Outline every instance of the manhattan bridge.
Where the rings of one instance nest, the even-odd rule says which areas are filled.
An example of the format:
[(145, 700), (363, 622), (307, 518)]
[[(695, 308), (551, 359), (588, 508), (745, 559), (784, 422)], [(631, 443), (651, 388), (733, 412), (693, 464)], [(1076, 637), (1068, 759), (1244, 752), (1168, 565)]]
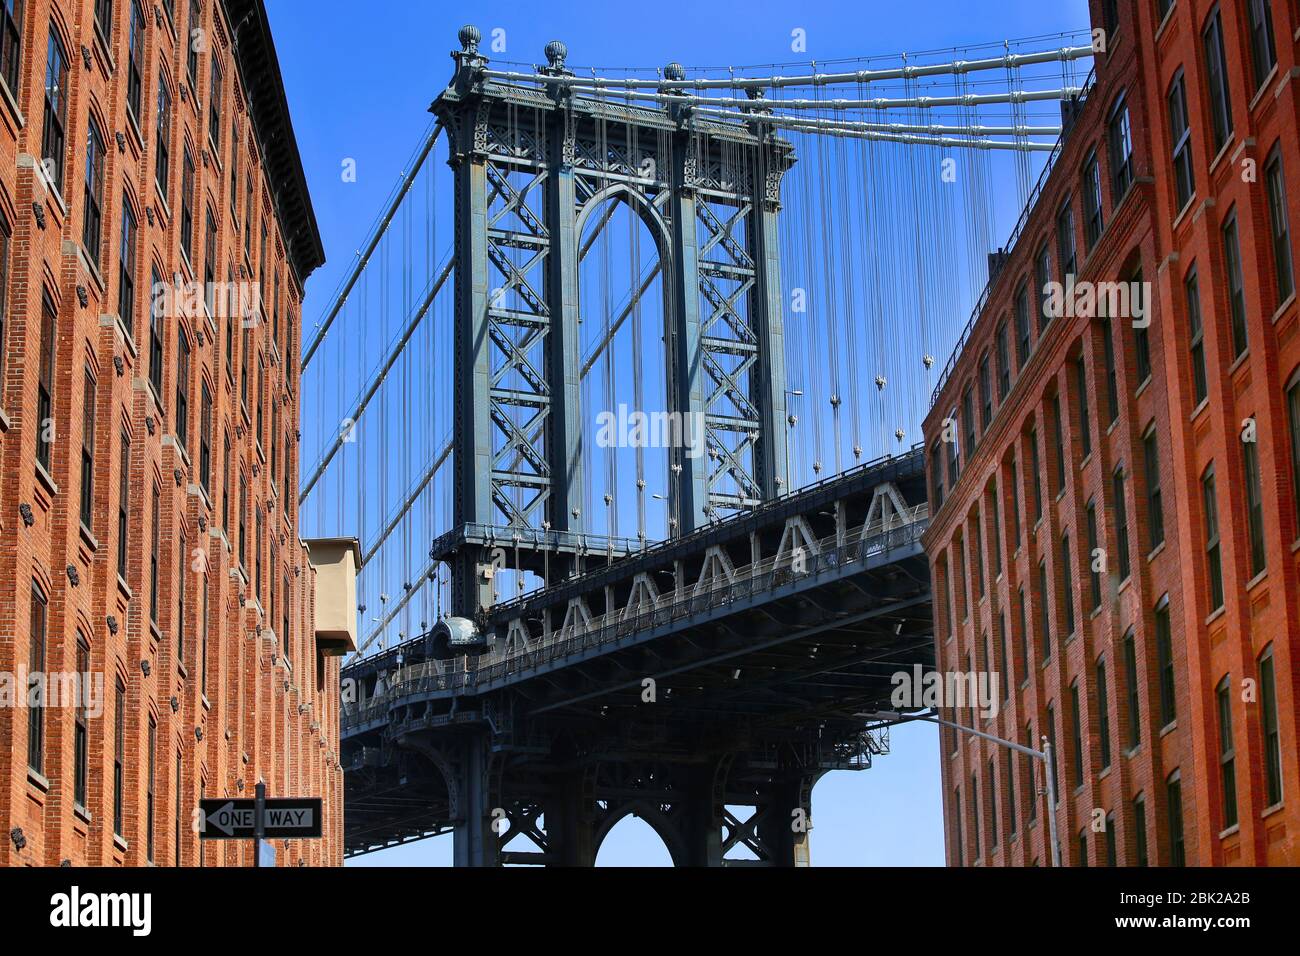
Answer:
[(1093, 38), (1086, 32), (889, 57), (743, 68), (577, 69), (562, 41), (546, 44), (544, 66), (492, 61), (475, 26), (464, 26), (428, 130), (304, 348), (302, 394), (316, 409), (300, 443), (302, 522), (311, 533), (359, 537), (359, 649), (344, 669), (342, 732), (348, 855), (452, 832), (456, 865), (590, 865), (611, 826), (633, 813), (655, 828), (676, 865), (805, 865), (813, 784), (829, 770), (864, 770), (889, 750), (888, 730), (869, 716), (888, 706), (893, 672), (933, 666), (929, 570), (920, 540), (929, 520), (919, 424), (965, 324), (1022, 225), (998, 222), (994, 210), (1028, 208), (1089, 88)]

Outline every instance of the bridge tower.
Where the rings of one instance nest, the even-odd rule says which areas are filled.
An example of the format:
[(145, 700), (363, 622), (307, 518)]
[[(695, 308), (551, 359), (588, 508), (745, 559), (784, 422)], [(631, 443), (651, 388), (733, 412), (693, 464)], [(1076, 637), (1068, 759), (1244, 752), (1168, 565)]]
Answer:
[[(448, 135), (455, 190), (454, 527), (436, 542), (431, 556), (452, 567), (452, 612), (471, 622), (493, 604), (492, 574), (507, 552), (512, 566), (542, 575), (548, 583), (581, 572), (584, 554), (619, 558), (640, 545), (596, 534), (583, 509), (583, 435), (580, 404), (579, 293), (580, 241), (604, 228), (612, 204), (624, 203), (653, 234), (663, 276), (668, 411), (688, 425), (702, 421), (708, 454), (687, 455), (682, 447), (669, 451), (670, 473), (664, 477), (675, 536), (689, 533), (711, 520), (747, 510), (785, 491), (787, 476), (784, 348), (777, 228), (781, 179), (794, 161), (790, 144), (758, 126), (708, 121), (683, 104), (644, 108), (568, 84), (523, 82), (488, 68), (477, 27), (462, 27), (453, 80), (430, 106)], [(567, 75), (565, 44), (551, 42), (540, 75)], [(683, 68), (670, 63), (665, 79), (685, 79)]]

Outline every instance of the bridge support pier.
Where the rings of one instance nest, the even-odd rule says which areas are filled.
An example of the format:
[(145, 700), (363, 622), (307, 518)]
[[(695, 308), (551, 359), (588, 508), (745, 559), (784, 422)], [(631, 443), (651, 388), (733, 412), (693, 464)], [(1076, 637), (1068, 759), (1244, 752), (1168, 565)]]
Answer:
[(449, 789), (454, 788), (454, 805), (457, 810), (453, 834), (453, 862), (456, 867), (490, 867), (499, 865), (499, 851), (497, 835), (492, 828), (494, 810), (490, 782), (490, 757), (488, 736), (484, 734), (466, 737), (460, 744), (451, 779), (447, 780)]
[(809, 832), (811, 824), (810, 796), (812, 781), (798, 777), (778, 777), (772, 780), (766, 799), (766, 808), (756, 827), (757, 836), (769, 854), (768, 865), (779, 867), (810, 866)]

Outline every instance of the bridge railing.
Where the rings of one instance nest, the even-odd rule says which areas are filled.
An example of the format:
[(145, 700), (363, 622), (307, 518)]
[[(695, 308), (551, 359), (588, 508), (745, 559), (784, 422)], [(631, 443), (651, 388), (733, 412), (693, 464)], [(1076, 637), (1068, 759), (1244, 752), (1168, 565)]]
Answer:
[(803, 550), (802, 556), (790, 552), (737, 568), (730, 581), (722, 578), (665, 593), (654, 606), (631, 613), (625, 607), (600, 614), (505, 656), (459, 657), (444, 661), (428, 661), (397, 668), (387, 675), (383, 690), (361, 702), (343, 706), (340, 722), (344, 730), (380, 719), (387, 708), (409, 696), (432, 692), (473, 692), (477, 686), (606, 645), (614, 644), (641, 631), (667, 626), (769, 592), (778, 587), (830, 570), (888, 555), (916, 545), (928, 524), (928, 504), (922, 503), (908, 512), (848, 533), (841, 544), (834, 534)]

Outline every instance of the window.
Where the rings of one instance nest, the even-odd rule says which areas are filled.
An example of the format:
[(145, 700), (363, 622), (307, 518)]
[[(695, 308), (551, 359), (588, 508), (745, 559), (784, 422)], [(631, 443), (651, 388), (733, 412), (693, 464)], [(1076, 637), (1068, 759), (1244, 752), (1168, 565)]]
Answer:
[(200, 484), (204, 491), (210, 493), (212, 396), (206, 381), (201, 383), (201, 408), (198, 463)]
[(1275, 274), (1277, 301), (1278, 306), (1290, 298), (1294, 291), (1293, 267), (1289, 231), (1289, 219), (1287, 211), (1287, 196), (1282, 167), (1280, 147), (1275, 147), (1265, 171), (1268, 194), (1268, 204)]
[(1030, 332), (1028, 286), (1023, 283), (1017, 292), (1015, 300), (1015, 323), (1017, 362), (1018, 368), (1023, 369), (1030, 352)]
[(1067, 636), (1073, 634), (1075, 630), (1075, 615), (1072, 570), (1072, 563), (1069, 533), (1062, 535), (1061, 544), (1061, 568), (1063, 591), (1063, 607), (1065, 626)]
[(1103, 345), (1105, 366), (1109, 417), (1108, 426), (1113, 424), (1118, 419), (1120, 412), (1116, 359), (1113, 336), (1113, 321), (1107, 316), (1102, 322)]
[(175, 630), (175, 642), (176, 655), (178, 664), (184, 665), (185, 619), (185, 593), (188, 576), (187, 543), (183, 532), (179, 532), (178, 538), (176, 574), (177, 602), (177, 614)]
[(255, 534), (253, 543), (254, 557), (254, 594), (259, 603), (263, 600), (262, 581), (262, 554), (264, 538), (264, 526), (261, 505), (257, 504), (254, 509), (255, 527)]
[(87, 257), (98, 269), (101, 264), (102, 213), (104, 180), (105, 146), (98, 124), (92, 115), (88, 125), (83, 212), (83, 232), (82, 243)]
[(1089, 386), (1085, 357), (1081, 354), (1076, 363), (1077, 381), (1080, 421), (1080, 444), (1083, 457), (1087, 458), (1091, 453), (1091, 414), (1089, 404)]
[(962, 399), (962, 420), (964, 427), (963, 439), (965, 443), (965, 451), (968, 456), (974, 453), (976, 445), (976, 432), (971, 389), (969, 385), (964, 391)]
[(1049, 246), (1045, 243), (1041, 246), (1035, 259), (1035, 278), (1039, 299), (1039, 326), (1040, 334), (1052, 320), (1049, 286), (1051, 280), (1052, 272), (1051, 254)]
[(1052, 413), (1053, 435), (1055, 462), (1055, 493), (1059, 495), (1064, 492), (1066, 483), (1066, 462), (1064, 448), (1064, 425), (1060, 397), (1059, 393), (1052, 398)]
[(1216, 697), (1220, 743), (1219, 749), (1220, 775), (1223, 804), (1223, 829), (1235, 826), (1238, 821), (1238, 815), (1235, 773), (1235, 751), (1232, 728), (1232, 696), (1230, 675), (1225, 675), (1216, 688)]
[(1206, 556), (1209, 585), (1210, 611), (1215, 611), (1223, 606), (1224, 598), (1216, 488), (1214, 466), (1212, 462), (1207, 468), (1201, 479), (1206, 541)]
[(1273, 648), (1271, 643), (1260, 656), (1258, 671), (1259, 677), (1265, 771), (1266, 777), (1266, 798), (1268, 806), (1280, 804), (1283, 798), (1278, 705), (1276, 692)]
[(205, 260), (204, 265), (205, 303), (209, 316), (215, 319), (217, 315), (217, 306), (215, 289), (216, 262), (218, 253), (217, 246), (217, 232), (215, 219), (211, 207), (207, 206), (205, 210)]
[(1133, 181), (1131, 123), (1126, 99), (1122, 96), (1113, 108), (1108, 124), (1108, 142), (1110, 166), (1112, 181), (1112, 202), (1117, 206), (1126, 194)]
[(1232, 135), (1233, 125), (1221, 15), (1217, 7), (1208, 19), (1202, 35), (1213, 146), (1215, 154), (1222, 149)]
[(223, 434), (222, 491), (222, 528), (228, 528), (229, 524), (230, 465), (231, 459), (231, 442), (228, 429)]
[(937, 442), (932, 445), (930, 453), (930, 470), (932, 510), (936, 512), (942, 507), (944, 493), (941, 444)]
[(1014, 840), (1017, 830), (1017, 822), (1015, 793), (1016, 779), (1014, 765), (1015, 752), (1006, 747), (1005, 751), (1006, 761), (1005, 793), (1006, 799), (1006, 814), (1009, 836)]
[(171, 96), (165, 75), (160, 71), (158, 83), (158, 91), (155, 146), (155, 174), (156, 182), (164, 199), (169, 201), (170, 145), (171, 115)]
[(89, 756), (88, 747), (89, 689), (87, 683), (91, 678), (90, 649), (84, 636), (78, 631), (77, 637), (75, 682), (76, 686), (76, 698), (74, 718), (74, 806), (84, 809), (87, 805)]
[(265, 381), (265, 370), (262, 357), (259, 352), (257, 363), (257, 371), (256, 392), (254, 401), (255, 407), (255, 439), (259, 447), (263, 445), (265, 433), (264, 428), (264, 408), (263, 397)]
[(239, 496), (238, 505), (239, 509), (238, 522), (238, 541), (239, 545), (238, 552), (240, 566), (246, 569), (246, 529), (247, 507), (247, 493), (246, 480), (242, 472), (239, 479)]
[(93, 532), (94, 478), (94, 455), (96, 396), (96, 379), (88, 366), (83, 378), (83, 423), (80, 494), (80, 520), (83, 527)]
[(1276, 58), (1270, 0), (1248, 0), (1246, 5), (1249, 20), (1251, 61), (1255, 91), (1259, 89), (1268, 78), (1276, 63)]
[(992, 552), (994, 573), (995, 579), (1002, 575), (1002, 548), (1001, 511), (999, 505), (997, 484), (995, 479), (990, 485), (987, 491), (988, 505), (988, 511), (992, 536)]
[[(45, 78), (44, 117), (42, 140), (42, 159), (45, 169), (56, 191), (63, 193), (64, 179), (65, 126), (67, 104), (67, 54), (55, 28), (51, 25), (49, 37)], [(10, 92), (17, 92), (17, 85), (13, 84)]]
[(121, 436), (121, 457), (119, 491), (117, 557), (119, 578), (126, 582), (128, 574), (127, 556), (128, 552), (128, 532), (130, 489), (130, 439), (125, 430)]
[(145, 816), (146, 838), (146, 860), (151, 863), (154, 861), (155, 845), (155, 804), (157, 725), (155, 719), (151, 713), (148, 718), (146, 790), (146, 812)]
[(161, 513), (160, 491), (156, 484), (152, 487), (151, 504), (151, 539), (150, 562), (150, 619), (157, 626), (159, 619), (159, 556)]
[(980, 597), (983, 597), (986, 591), (985, 560), (982, 527), (982, 515), (978, 510), (973, 514), (974, 550), (976, 563), (977, 577)]
[(1077, 679), (1069, 686), (1070, 700), (1073, 765), (1074, 773), (1074, 783), (1075, 787), (1081, 787), (1085, 780), (1084, 758), (1081, 723), (1082, 724), (1079, 687)]
[[(1026, 765), (1029, 772), (1029, 785), (1028, 790), (1031, 798), (1028, 802), (1028, 819), (1031, 823), (1036, 820), (1037, 810), (1036, 763), (1027, 761)], [(1024, 745), (1031, 749), (1038, 749), (1038, 742), (1034, 736), (1032, 723), (1026, 723)]]
[(1085, 226), (1085, 238), (1086, 248), (1090, 250), (1095, 244), (1104, 228), (1100, 166), (1095, 151), (1089, 155), (1085, 163), (1082, 180)]
[(1020, 640), (1020, 649), (1024, 676), (1023, 680), (1028, 680), (1030, 657), (1028, 642), (1027, 607), (1024, 586), (1018, 587), (1017, 598), (1018, 620)]
[(1167, 726), (1176, 720), (1176, 693), (1169, 600), (1167, 594), (1158, 605), (1155, 611), (1155, 634), (1159, 676), (1159, 701), (1162, 727)]
[(1130, 749), (1134, 749), (1141, 743), (1140, 696), (1135, 635), (1131, 627), (1126, 633), (1123, 639), (1126, 690), (1127, 694), (1127, 711), (1126, 715), (1129, 731), (1128, 740)]
[(1091, 607), (1094, 611), (1101, 606), (1103, 596), (1102, 591), (1101, 573), (1098, 569), (1097, 551), (1099, 547), (1097, 518), (1095, 501), (1089, 500), (1086, 507), (1086, 523), (1088, 554), (1088, 560), (1090, 572), (1090, 589), (1092, 602)]
[(1222, 237), (1228, 284), (1228, 296), (1230, 311), (1233, 351), (1234, 360), (1239, 357), (1248, 349), (1248, 340), (1246, 310), (1236, 214), (1234, 210), (1222, 228)]
[(1063, 282), (1068, 281), (1068, 277), (1076, 273), (1077, 263), (1077, 256), (1074, 214), (1071, 197), (1067, 199), (1058, 213), (1057, 226), (1058, 257)]
[(94, 15), (95, 23), (105, 39), (111, 39), (112, 31), (112, 0), (95, 0), (94, 9)]
[(232, 116), (230, 141), (231, 145), (230, 166), (230, 206), (231, 214), (237, 228), (239, 223), (237, 211), (238, 203), (238, 170), (239, 148), (239, 124), (238, 115)]
[(251, 338), (249, 330), (245, 328), (242, 333), (241, 338), (240, 371), (240, 401), (242, 407), (246, 413), (248, 406), (248, 362), (251, 349)]
[(180, 232), (181, 248), (187, 260), (192, 262), (193, 244), (193, 194), (195, 169), (189, 146), (185, 145), (183, 152), (182, 186)]
[[(1286, 393), (1290, 439), (1290, 458), (1292, 477), (1293, 501), (1300, 506), (1300, 375), (1293, 379)], [(1297, 538), (1300, 538), (1300, 507), (1296, 507), (1295, 521)]]
[(3, 0), (0, 4), (0, 75), (4, 80), (11, 94), (16, 96), (19, 90), (19, 73), (22, 33), (21, 24), (23, 20), (23, 0)]
[(1168, 823), (1170, 846), (1170, 866), (1185, 867), (1185, 855), (1180, 773), (1176, 769), (1168, 778), (1166, 784)]
[(205, 697), (208, 687), (207, 681), (208, 667), (209, 595), (208, 579), (206, 569), (202, 574), (202, 617), (200, 623), (200, 649), (199, 653), (200, 685), (201, 694)]
[(995, 759), (990, 757), (987, 764), (987, 770), (985, 779), (988, 808), (988, 836), (990, 852), (998, 851), (999, 835), (996, 790), (995, 765)]
[(1174, 174), (1176, 205), (1181, 210), (1190, 202), (1195, 192), (1195, 183), (1191, 147), (1191, 131), (1187, 108), (1184, 73), (1180, 70), (1176, 75), (1167, 96)]
[(1130, 576), (1130, 562), (1127, 511), (1125, 495), (1125, 478), (1122, 464), (1114, 472), (1112, 478), (1112, 491), (1115, 516), (1115, 526), (1118, 555), (1119, 580), (1122, 582)]
[(1008, 663), (1010, 658), (1008, 645), (1009, 635), (1007, 629), (1005, 608), (998, 611), (997, 624), (998, 671), (1003, 689), (1003, 701), (1009, 701), (1012, 676)]
[(210, 140), (214, 148), (214, 153), (219, 152), (221, 143), (221, 112), (223, 96), (223, 77), (218, 58), (214, 49), (211, 59), (211, 83), (209, 101), (209, 114), (208, 131)]
[(48, 605), (46, 595), (38, 583), (33, 579), (31, 590), (31, 600), (29, 613), (28, 700), (28, 767), (38, 775), (44, 771), (43, 750), (45, 727), (45, 691), (43, 680), (46, 664)]
[(1148, 846), (1147, 842), (1146, 823), (1145, 800), (1143, 795), (1139, 794), (1133, 801), (1133, 807), (1135, 842), (1135, 862), (1138, 867), (1145, 867), (1149, 865)]
[(976, 775), (972, 772), (969, 791), (970, 797), (969, 801), (971, 812), (971, 829), (973, 840), (973, 849), (974, 857), (977, 861), (981, 855), (981, 845), (979, 819), (979, 789)]
[[(1057, 751), (1056, 741), (1057, 742), (1055, 714), (1054, 704), (1048, 703), (1046, 710), (1048, 739), (1054, 753)], [(1057, 770), (1058, 760), (1052, 760), (1050, 769), (1053, 787), (1056, 798), (1055, 805), (1059, 806), (1060, 798), (1060, 789), (1058, 785)]]
[(1042, 655), (1042, 660), (1045, 664), (1051, 657), (1051, 625), (1048, 594), (1048, 576), (1045, 561), (1040, 561), (1038, 566), (1039, 588), (1038, 600), (1040, 613), (1040, 634)]
[(55, 375), (56, 323), (56, 310), (48, 292), (43, 292), (38, 386), (37, 435), (37, 462), (47, 473), (51, 466), (51, 454), (55, 431), (53, 415), (53, 387)]
[(244, 239), (244, 255), (246, 260), (251, 260), (251, 240), (255, 211), (253, 203), (253, 185), (251, 169), (246, 176)]
[(1184, 284), (1187, 307), (1189, 334), (1189, 348), (1191, 360), (1194, 394), (1197, 407), (1208, 397), (1208, 389), (1203, 334), (1197, 270), (1194, 264), (1188, 274)]
[(1082, 828), (1078, 831), (1077, 838), (1077, 847), (1078, 857), (1077, 862), (1079, 867), (1084, 868), (1088, 867), (1087, 852), (1087, 832), (1086, 828)]
[(1116, 822), (1114, 812), (1106, 815), (1104, 824), (1105, 828), (1104, 834), (1106, 847), (1106, 866), (1115, 867), (1118, 863), (1118, 857), (1116, 839)]
[(190, 383), (189, 359), (191, 351), (187, 336), (183, 328), (178, 328), (178, 346), (176, 392), (176, 406), (174, 412), (174, 427), (177, 440), (182, 449), (186, 449), (188, 442), (188, 398)]
[(996, 347), (998, 382), (998, 400), (1000, 405), (1006, 398), (1011, 388), (1011, 375), (1007, 324), (1003, 322), (997, 329), (996, 338)]
[(1037, 432), (1036, 428), (1031, 430), (1029, 435), (1035, 506), (1035, 522), (1040, 521), (1043, 516), (1043, 498), (1039, 458)]
[[(150, 338), (150, 381), (160, 404), (163, 390), (163, 377), (165, 353), (164, 328), (166, 318), (161, 309), (151, 307), (149, 316)], [(155, 289), (163, 282), (156, 267), (151, 267), (151, 283)]]
[(1153, 424), (1143, 438), (1143, 443), (1147, 492), (1147, 515), (1149, 534), (1149, 550), (1153, 551), (1165, 541), (1157, 430)]
[(1007, 476), (1010, 481), (1010, 498), (1013, 523), (1013, 542), (1012, 552), (1018, 550), (1022, 532), (1022, 525), (1019, 482), (1018, 484), (1019, 468), (1017, 459), (1013, 457), (1010, 462)]
[(1104, 658), (1099, 657), (1096, 662), (1095, 671), (1101, 770), (1105, 770), (1111, 764), (1111, 755), (1109, 731), (1108, 692), (1106, 669)]
[[(1136, 378), (1140, 386), (1150, 378), (1152, 373), (1148, 327), (1150, 319), (1148, 314), (1144, 324), (1134, 323), (1134, 348), (1136, 371)], [(1140, 271), (1129, 280), (1134, 289), (1142, 289), (1142, 275)], [(1149, 309), (1152, 303), (1145, 303), (1145, 308)]]
[(117, 677), (115, 687), (113, 778), (113, 825), (114, 833), (119, 836), (123, 836), (124, 808), (124, 762), (126, 742), (125, 726), (126, 718), (126, 689), (122, 679)]
[[(12, 237), (10, 225), (6, 216), (0, 211), (0, 377), (2, 377), (5, 369), (5, 358), (6, 350), (5, 329), (7, 317), (8, 282), (8, 270)], [(0, 1), (0, 11), (5, 10), (4, 3)], [(4, 33), (0, 32), (0, 41)], [(4, 24), (0, 23), (1, 31)]]
[(201, 10), (199, 6), (199, 0), (189, 0), (189, 16), (187, 34), (187, 73), (191, 90), (197, 87), (198, 52), (202, 42)]
[(1257, 445), (1255, 441), (1243, 441), (1244, 477), (1246, 488), (1246, 501), (1250, 549), (1250, 566), (1252, 579), (1265, 571), (1266, 565), (1264, 514), (1261, 487), (1261, 480)]
[(182, 842), (183, 794), (182, 755), (178, 750), (176, 757), (176, 774), (174, 787), (175, 793), (174, 820), (174, 866), (179, 867), (182, 863)]
[(956, 839), (957, 864), (960, 866), (965, 864), (965, 841), (963, 831), (963, 813), (960, 787), (955, 787), (954, 792)]
[[(124, 193), (123, 200), (121, 243), (119, 258), (118, 314), (123, 325), (135, 336), (136, 299), (135, 278), (138, 232), (136, 215), (128, 195)], [(151, 359), (149, 373), (157, 394), (161, 394), (161, 355), (156, 363)], [(151, 323), (162, 319), (152, 316), (156, 309), (150, 307)], [(159, 280), (155, 271), (154, 278), (156, 284)]]
[(129, 19), (127, 76), (127, 101), (128, 115), (138, 128), (140, 124), (141, 112), (142, 71), (144, 60), (144, 35), (145, 31), (144, 14), (137, 0), (131, 0)]

